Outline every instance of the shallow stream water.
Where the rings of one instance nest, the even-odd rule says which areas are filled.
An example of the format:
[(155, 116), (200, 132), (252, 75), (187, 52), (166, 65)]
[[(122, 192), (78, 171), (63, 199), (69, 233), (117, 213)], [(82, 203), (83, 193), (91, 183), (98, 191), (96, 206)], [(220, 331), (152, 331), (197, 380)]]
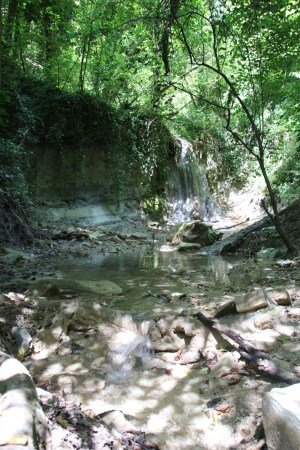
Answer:
[[(148, 336), (149, 321), (170, 314), (177, 314), (191, 312), (204, 306), (224, 293), (229, 280), (228, 273), (240, 260), (215, 256), (204, 256), (198, 253), (181, 253), (149, 249), (116, 255), (99, 255), (89, 258), (64, 261), (60, 268), (65, 280), (73, 280), (77, 283), (95, 282), (101, 280), (108, 280), (117, 284), (123, 289), (122, 294), (105, 297), (106, 307), (124, 316), (124, 330), (113, 337), (113, 341), (107, 344), (115, 349), (107, 363), (108, 371), (100, 376), (104, 377), (104, 388), (95, 394), (86, 393), (85, 406), (99, 413), (112, 410), (121, 410), (136, 427), (143, 430), (164, 450), (179, 449), (223, 449), (234, 443), (230, 428), (207, 417), (207, 403), (211, 398), (212, 392), (208, 392), (204, 386), (207, 385), (207, 368), (199, 366), (191, 367), (175, 365), (170, 371), (149, 369), (153, 355)], [(94, 296), (101, 301), (101, 295), (79, 292), (81, 298)], [(74, 397), (80, 401), (84, 396), (80, 392), (84, 387), (78, 388), (79, 396)], [(186, 298), (196, 297), (194, 303)], [(132, 365), (131, 358), (137, 363)]]
[(124, 292), (120, 295), (114, 295), (107, 299), (107, 306), (114, 309), (128, 313), (138, 314), (146, 318), (150, 318), (176, 310), (182, 310), (184, 303), (166, 302), (166, 295), (171, 301), (173, 293), (175, 299), (178, 292), (184, 300), (184, 294), (199, 294), (199, 289), (205, 292), (223, 290), (229, 282), (228, 273), (241, 259), (211, 255), (204, 256), (198, 253), (190, 253), (186, 254), (178, 252), (161, 251), (150, 249), (148, 250), (134, 251), (117, 255), (97, 255), (90, 258), (80, 258), (64, 261), (63, 265), (59, 268), (65, 279), (80, 282), (93, 282), (101, 280), (108, 280), (115, 283), (121, 287)]

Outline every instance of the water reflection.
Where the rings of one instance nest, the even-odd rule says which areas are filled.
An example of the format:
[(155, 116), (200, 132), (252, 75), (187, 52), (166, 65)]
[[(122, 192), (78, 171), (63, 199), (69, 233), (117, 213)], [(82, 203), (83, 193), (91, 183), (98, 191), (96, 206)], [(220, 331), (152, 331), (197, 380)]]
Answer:
[(114, 296), (107, 300), (108, 306), (125, 312), (148, 313), (156, 314), (182, 311), (182, 305), (167, 301), (166, 297), (176, 292), (187, 294), (193, 292), (202, 286), (208, 289), (210, 287), (223, 289), (229, 281), (228, 274), (231, 269), (238, 260), (214, 255), (204, 256), (198, 253), (162, 252), (151, 249), (147, 250), (137, 251), (116, 255), (98, 255), (89, 259), (76, 259), (67, 262), (59, 269), (64, 273), (64, 278), (80, 281), (91, 281), (108, 280), (117, 284), (123, 289), (123, 294)]
[(229, 271), (233, 268), (233, 264), (227, 261), (223, 258), (221, 256), (213, 255), (209, 255), (208, 258), (212, 273), (214, 274), (215, 279), (219, 282), (224, 284), (228, 284), (229, 283), (229, 279), (228, 275)]

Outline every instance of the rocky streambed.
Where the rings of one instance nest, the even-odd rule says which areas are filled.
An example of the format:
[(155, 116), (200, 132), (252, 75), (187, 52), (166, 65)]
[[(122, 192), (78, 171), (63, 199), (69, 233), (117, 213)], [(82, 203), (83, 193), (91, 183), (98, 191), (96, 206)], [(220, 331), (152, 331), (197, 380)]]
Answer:
[[(130, 230), (70, 227), (53, 233), (51, 242), (45, 238), (27, 252), (7, 249), (2, 258), (0, 309), (1, 331), (1, 350), (0, 383), (1, 401), (0, 430), (8, 430), (6, 434), (0, 431), (0, 443), (5, 450), (15, 448), (91, 449), (111, 448), (138, 449), (156, 448), (163, 449), (256, 449), (265, 447), (265, 437), (262, 424), (263, 398), (273, 387), (284, 387), (300, 378), (300, 295), (299, 278), (300, 260), (274, 257), (268, 259), (225, 257), (201, 254), (199, 250), (179, 251), (171, 245), (162, 246), (165, 235), (156, 229)], [(247, 359), (244, 348), (229, 336), (204, 324), (197, 316), (199, 312), (228, 328), (261, 353), (262, 364)], [(26, 420), (9, 429), (6, 423), (13, 423), (7, 412), (11, 404), (20, 405), (21, 416)]]

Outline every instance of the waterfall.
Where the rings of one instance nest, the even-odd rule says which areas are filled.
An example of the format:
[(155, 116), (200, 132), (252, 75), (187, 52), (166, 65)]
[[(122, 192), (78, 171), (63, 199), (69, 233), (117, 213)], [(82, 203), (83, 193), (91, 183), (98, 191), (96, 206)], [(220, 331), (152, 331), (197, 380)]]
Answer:
[(167, 219), (170, 224), (174, 224), (195, 219), (199, 219), (205, 221), (213, 221), (220, 218), (220, 209), (209, 192), (209, 188), (206, 176), (205, 169), (198, 163), (191, 143), (181, 137), (177, 137), (176, 140), (179, 144), (180, 150), (176, 156), (175, 163), (172, 168), (167, 185)]

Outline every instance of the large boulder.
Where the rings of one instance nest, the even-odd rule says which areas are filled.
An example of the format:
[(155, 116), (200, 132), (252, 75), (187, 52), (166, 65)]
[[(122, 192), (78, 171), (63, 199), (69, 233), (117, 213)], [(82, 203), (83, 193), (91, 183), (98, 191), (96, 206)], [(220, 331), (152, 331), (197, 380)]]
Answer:
[(0, 448), (12, 450), (18, 448), (25, 450), (37, 450), (41, 448), (47, 450), (51, 448), (50, 436), (46, 418), (39, 403), (37, 393), (32, 379), (29, 373), (25, 367), (21, 362), (2, 351), (0, 345), (0, 402), (1, 406), (0, 411)]
[(267, 444), (269, 450), (298, 450), (300, 447), (300, 383), (284, 388), (275, 388), (266, 394), (263, 403), (263, 420)]
[(210, 245), (221, 238), (223, 234), (213, 231), (211, 226), (199, 220), (192, 221), (186, 222), (176, 226), (171, 232), (168, 240), (175, 244), (181, 243), (198, 244), (202, 247)]

